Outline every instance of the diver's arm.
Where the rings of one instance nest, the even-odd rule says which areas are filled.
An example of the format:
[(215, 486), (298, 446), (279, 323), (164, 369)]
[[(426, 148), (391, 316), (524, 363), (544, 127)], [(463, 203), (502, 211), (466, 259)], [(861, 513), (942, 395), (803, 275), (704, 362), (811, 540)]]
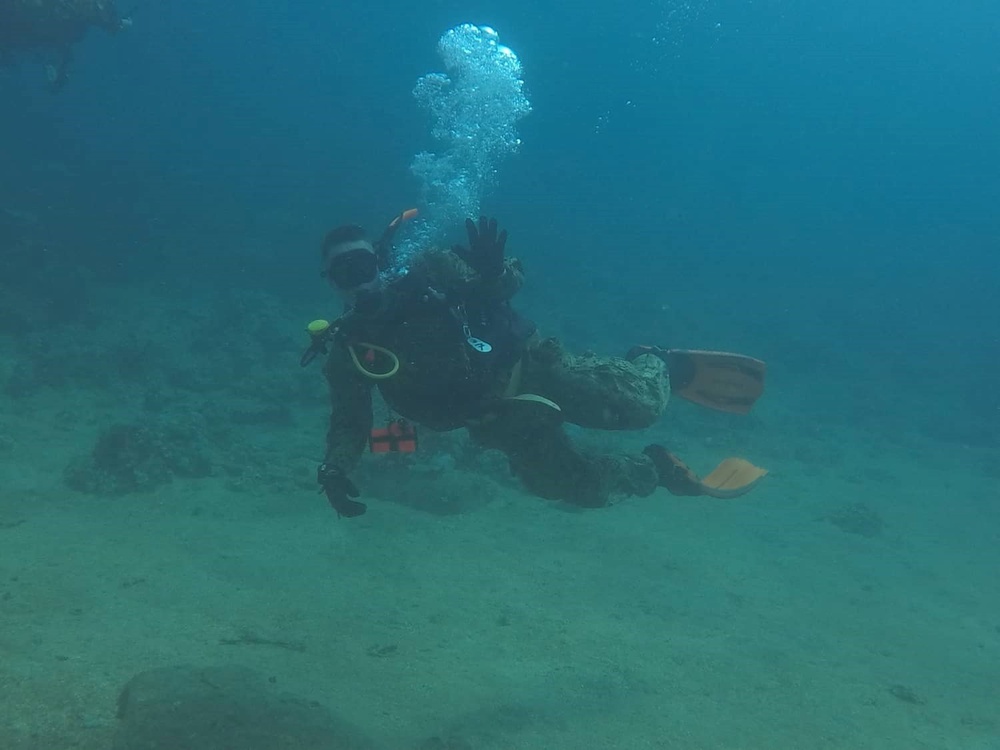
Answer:
[(490, 279), (485, 278), (466, 261), (452, 250), (434, 250), (424, 253), (415, 263), (415, 277), (425, 280), (427, 284), (445, 295), (448, 299), (465, 301), (472, 299), (499, 301), (509, 300), (520, 290), (524, 280), (523, 269), (519, 260), (515, 258), (505, 258), (501, 274)]
[(504, 267), (500, 276), (489, 283), (481, 281), (483, 294), (495, 300), (504, 301), (512, 299), (522, 287), (524, 282), (524, 274), (522, 265), (517, 258), (507, 257), (504, 262)]
[(324, 370), (329, 386), (330, 400), (330, 415), (324, 460), (318, 470), (318, 481), (338, 515), (351, 517), (364, 513), (366, 506), (348, 498), (357, 496), (357, 490), (347, 477), (348, 473), (356, 468), (369, 438), (373, 422), (371, 384), (357, 372), (350, 357), (345, 349), (335, 346), (327, 358)]
[(354, 470), (358, 464), (368, 440), (373, 424), (371, 382), (359, 374), (345, 349), (335, 346), (325, 362), (324, 373), (329, 384), (330, 404), (330, 416), (324, 461), (346, 472)]
[(508, 301), (519, 291), (523, 282), (523, 270), (519, 260), (505, 256), (508, 232), (499, 228), (496, 219), (480, 216), (478, 223), (469, 217), (465, 222), (469, 246), (454, 245), (451, 253), (464, 263), (475, 275), (475, 280), (468, 291), (474, 295), (494, 301)]

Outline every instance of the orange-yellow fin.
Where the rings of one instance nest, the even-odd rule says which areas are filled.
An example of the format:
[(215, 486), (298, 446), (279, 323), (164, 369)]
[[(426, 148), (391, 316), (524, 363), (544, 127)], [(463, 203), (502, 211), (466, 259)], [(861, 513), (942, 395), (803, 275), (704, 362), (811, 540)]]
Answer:
[(767, 475), (768, 471), (751, 463), (745, 459), (732, 457), (724, 460), (711, 472), (700, 481), (705, 494), (713, 497), (726, 499), (738, 497), (750, 491), (761, 479)]

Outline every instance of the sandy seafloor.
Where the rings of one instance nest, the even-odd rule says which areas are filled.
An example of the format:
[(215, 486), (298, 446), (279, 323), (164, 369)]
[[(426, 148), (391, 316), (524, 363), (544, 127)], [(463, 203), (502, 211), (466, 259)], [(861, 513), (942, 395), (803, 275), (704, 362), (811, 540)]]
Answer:
[[(66, 388), (0, 403), (0, 749), (111, 748), (118, 692), (133, 674), (159, 666), (241, 664), (273, 677), (280, 688), (330, 707), (388, 750), (415, 748), (428, 736), (461, 737), (471, 748), (627, 748), (1000, 749), (1000, 509), (995, 447), (936, 441), (914, 432), (890, 438), (844, 424), (819, 427), (804, 408), (808, 394), (776, 369), (752, 432), (727, 438), (726, 421), (714, 421), (715, 437), (683, 435), (698, 417), (690, 404), (672, 404), (670, 416), (652, 434), (616, 436), (610, 444), (635, 449), (651, 438), (667, 439), (701, 470), (730, 452), (744, 453), (773, 472), (749, 498), (728, 502), (673, 498), (664, 491), (602, 510), (579, 512), (527, 496), (499, 475), (492, 479), (460, 468), (418, 472), (397, 461), (388, 472), (370, 455), (359, 478), (371, 505), (365, 518), (339, 522), (313, 487), (315, 443), (324, 430), (324, 403), (293, 427), (258, 434), (255, 455), (270, 455), (268, 481), (177, 480), (151, 493), (102, 498), (68, 490), (61, 471), (117, 413), (132, 408), (120, 392)], [(878, 515), (885, 527), (871, 536), (845, 531), (829, 519), (861, 506)], [(293, 647), (221, 644), (244, 638), (280, 640)]]

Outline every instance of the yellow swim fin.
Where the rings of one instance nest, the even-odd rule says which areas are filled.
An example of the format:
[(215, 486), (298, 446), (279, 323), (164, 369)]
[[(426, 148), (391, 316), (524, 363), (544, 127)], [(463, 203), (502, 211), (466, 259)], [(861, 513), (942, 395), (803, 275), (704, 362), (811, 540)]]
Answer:
[(727, 458), (703, 479), (699, 478), (682, 460), (661, 445), (653, 444), (646, 447), (643, 452), (653, 460), (659, 475), (659, 484), (673, 494), (681, 496), (707, 496), (723, 499), (735, 498), (747, 493), (769, 472), (742, 458)]
[(745, 355), (712, 351), (671, 349), (664, 353), (670, 376), (672, 393), (705, 407), (728, 413), (747, 414), (763, 392), (766, 374), (766, 362)]

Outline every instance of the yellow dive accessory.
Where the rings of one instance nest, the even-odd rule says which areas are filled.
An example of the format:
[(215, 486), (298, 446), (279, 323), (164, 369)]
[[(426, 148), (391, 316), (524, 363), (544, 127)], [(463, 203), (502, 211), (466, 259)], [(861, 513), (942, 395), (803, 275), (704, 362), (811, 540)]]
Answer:
[(306, 329), (310, 336), (311, 341), (309, 346), (300, 359), (300, 365), (304, 367), (311, 363), (319, 354), (325, 354), (330, 332), (330, 323), (322, 319), (318, 319), (309, 323)]
[(318, 319), (308, 323), (307, 330), (311, 337), (321, 336), (329, 330), (330, 324), (327, 320), (322, 319)]
[[(346, 347), (353, 363), (358, 371), (365, 377), (375, 380), (381, 380), (390, 378), (397, 374), (400, 364), (398, 357), (387, 348), (367, 342), (360, 342)], [(303, 367), (307, 365), (321, 353), (325, 354), (327, 345), (336, 333), (335, 329), (331, 331), (331, 323), (323, 319), (318, 319), (309, 323), (306, 329), (311, 338), (311, 344), (302, 357), (300, 363)], [(357, 353), (358, 348), (363, 349), (365, 360), (369, 359), (369, 355), (380, 354), (389, 360), (389, 368), (383, 372), (374, 371), (366, 367)]]

